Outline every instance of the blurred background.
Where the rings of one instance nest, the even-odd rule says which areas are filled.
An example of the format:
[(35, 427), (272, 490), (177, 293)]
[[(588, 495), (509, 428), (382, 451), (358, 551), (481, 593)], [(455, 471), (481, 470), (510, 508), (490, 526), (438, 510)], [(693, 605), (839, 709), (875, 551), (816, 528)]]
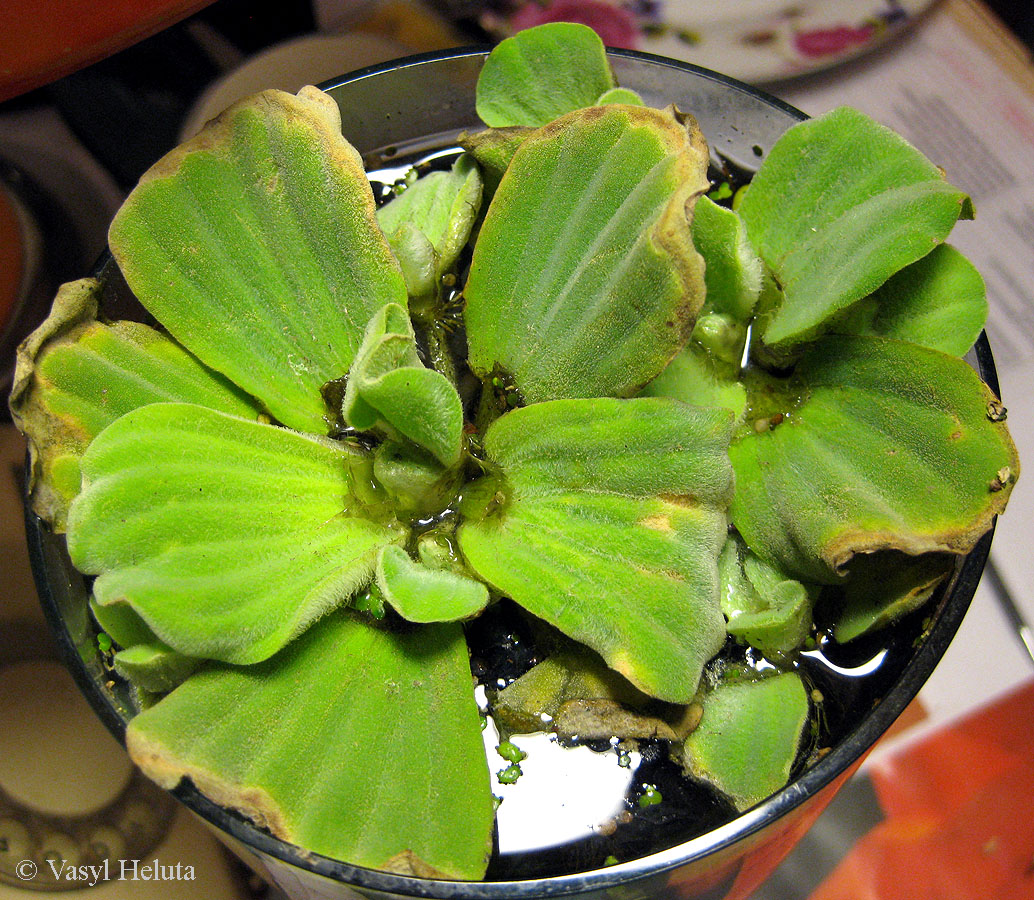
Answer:
[[(267, 86), (292, 90), (401, 55), (498, 40), (518, 29), (553, 20), (581, 21), (597, 29), (606, 43), (686, 60), (765, 87), (812, 115), (849, 102), (904, 133), (973, 195), (981, 216), (959, 244), (986, 275), (992, 308), (989, 328), (1020, 453), (1029, 462), (1034, 450), (1034, 157), (1034, 18), (1029, 3), (970, 0), (480, 0), (314, 0), (307, 2), (224, 0), (5, 0), (0, 5), (0, 389), (7, 396), (16, 345), (45, 315), (58, 283), (87, 274), (105, 245), (107, 225), (125, 194), (155, 160), (234, 100)], [(1017, 769), (1034, 770), (1034, 655), (1028, 623), (1034, 619), (1034, 563), (1029, 548), (1034, 501), (1034, 469), (1017, 487), (980, 593), (948, 657), (893, 734), (756, 899), (1034, 898), (1034, 784), (1017, 781)], [(192, 819), (134, 775), (124, 753), (104, 731), (61, 668), (37, 604), (24, 547), (21, 504), (24, 446), (3, 404), (0, 425), (0, 900), (30, 896), (5, 866), (19, 859), (27, 822), (50, 827), (56, 853), (74, 853), (73, 839), (105, 841), (114, 849), (194, 864), (198, 874), (190, 894), (213, 899), (264, 896), (269, 891)], [(183, 883), (135, 883), (90, 887), (94, 899), (183, 897)], [(935, 846), (948, 893), (916, 893), (917, 852)], [(973, 767), (951, 768), (962, 747), (998, 762), (993, 777), (971, 778)], [(35, 883), (35, 897), (79, 886)]]

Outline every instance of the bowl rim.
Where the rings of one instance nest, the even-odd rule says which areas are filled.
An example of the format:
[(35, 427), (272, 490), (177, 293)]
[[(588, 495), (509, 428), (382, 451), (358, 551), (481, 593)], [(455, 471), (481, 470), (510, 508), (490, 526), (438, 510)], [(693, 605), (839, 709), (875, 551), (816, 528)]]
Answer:
[[(875, 707), (828, 753), (774, 795), (721, 826), (668, 849), (600, 869), (565, 875), (506, 881), (456, 881), (420, 878), (364, 868), (304, 850), (269, 834), (237, 814), (210, 801), (186, 779), (170, 792), (184, 805), (247, 848), (313, 874), (360, 889), (394, 896), (437, 898), (441, 900), (514, 900), (565, 896), (590, 891), (604, 891), (668, 873), (750, 838), (815, 796), (858, 763), (919, 692), (956, 633), (968, 609), (987, 560), (995, 526), (994, 520), (989, 530), (956, 566), (923, 643)], [(57, 640), (60, 655), (80, 689), (111, 733), (124, 745), (126, 723), (89, 668), (70, 636), (48, 577), (53, 560), (48, 558), (47, 543), (57, 540), (32, 510), (28, 494), (28, 464), (24, 500), (26, 532), (30, 561), (45, 618)], [(749, 95), (801, 122), (809, 116), (760, 89), (696, 65), (637, 51), (609, 48), (607, 55), (675, 69)], [(487, 56), (489, 47), (463, 47), (409, 56), (365, 67), (322, 83), (319, 88), (327, 91), (393, 71), (454, 59)], [(970, 357), (981, 378), (997, 396), (1001, 391), (987, 335), (981, 332)], [(93, 273), (98, 276), (112, 257), (106, 250)]]

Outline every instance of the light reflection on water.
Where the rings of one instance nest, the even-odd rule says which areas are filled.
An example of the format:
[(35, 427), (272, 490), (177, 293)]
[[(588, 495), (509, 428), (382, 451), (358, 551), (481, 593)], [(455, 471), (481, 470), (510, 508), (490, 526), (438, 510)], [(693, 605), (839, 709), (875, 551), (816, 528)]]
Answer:
[(499, 851), (504, 854), (532, 851), (586, 838), (626, 809), (625, 797), (632, 784), (634, 771), (640, 760), (639, 752), (629, 751), (629, 767), (619, 766), (617, 752), (596, 752), (584, 746), (561, 747), (552, 734), (542, 733), (512, 736), (509, 740), (528, 755), (520, 764), (523, 775), (513, 784), (500, 784), (496, 773), (509, 765), (496, 751), (500, 739), (494, 723), (490, 718), (483, 734), (491, 771), (493, 794), (504, 799), (497, 812)]

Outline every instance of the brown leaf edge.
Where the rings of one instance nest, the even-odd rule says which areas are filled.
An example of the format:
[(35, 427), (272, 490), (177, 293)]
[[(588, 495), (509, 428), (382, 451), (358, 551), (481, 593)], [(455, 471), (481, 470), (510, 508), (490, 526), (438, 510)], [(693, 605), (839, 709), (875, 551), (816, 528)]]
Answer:
[(843, 576), (853, 558), (859, 553), (871, 553), (883, 550), (898, 550), (913, 556), (935, 552), (945, 552), (961, 556), (969, 553), (980, 539), (992, 526), (996, 517), (1005, 511), (1013, 487), (1020, 473), (1020, 462), (1018, 450), (1004, 421), (996, 419), (991, 411), (1001, 409), (1001, 403), (988, 386), (981, 384), (989, 417), (997, 431), (1009, 457), (1009, 464), (998, 471), (988, 473), (987, 488), (990, 498), (981, 514), (966, 526), (919, 536), (890, 532), (853, 529), (841, 533), (829, 542), (821, 554), (821, 558), (836, 575)]
[(37, 361), (49, 345), (96, 321), (102, 282), (93, 278), (83, 278), (60, 286), (49, 314), (45, 321), (17, 347), (15, 371), (9, 405), (14, 423), (26, 437), (29, 451), (29, 495), (34, 511), (58, 533), (63, 532), (69, 498), (54, 490), (44, 476), (45, 449), (57, 434), (80, 442), (79, 450), (84, 450), (90, 439), (90, 435), (69, 433), (68, 422), (55, 418), (38, 400)]

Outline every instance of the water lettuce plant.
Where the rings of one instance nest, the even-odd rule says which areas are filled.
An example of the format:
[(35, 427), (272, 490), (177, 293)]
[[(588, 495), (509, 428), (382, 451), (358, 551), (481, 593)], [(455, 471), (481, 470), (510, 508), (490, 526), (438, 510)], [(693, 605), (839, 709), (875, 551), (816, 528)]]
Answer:
[[(431, 877), (480, 879), (491, 855), (494, 802), (464, 628), (486, 609), (508, 602), (549, 634), (552, 655), (488, 697), (502, 736), (552, 725), (563, 735), (666, 740), (689, 776), (707, 780), (743, 810), (784, 785), (799, 754), (811, 702), (794, 657), (815, 634), (819, 611), (838, 640), (851, 640), (921, 604), (1003, 510), (1019, 467), (1002, 406), (961, 358), (980, 332), (987, 307), (979, 274), (944, 241), (957, 219), (973, 214), (969, 199), (902, 138), (846, 108), (787, 131), (731, 206), (709, 199), (708, 145), (687, 110), (651, 108), (615, 83), (601, 43), (587, 28), (561, 23), (521, 32), (488, 56), (476, 95), (485, 130), (464, 136), (454, 165), (402, 181), (380, 207), (331, 97), (307, 86), (295, 96), (269, 90), (236, 105), (145, 173), (111, 224), (110, 252), (153, 324), (105, 320), (95, 278), (63, 286), (48, 320), (22, 347), (11, 407), (32, 448), (32, 503), (92, 582), (92, 616), (117, 647), (112, 667), (140, 690), (126, 744), (143, 771), (168, 788), (189, 777), (203, 793), (305, 850), (373, 868)], [(743, 644), (767, 664), (748, 671), (713, 660)]]

